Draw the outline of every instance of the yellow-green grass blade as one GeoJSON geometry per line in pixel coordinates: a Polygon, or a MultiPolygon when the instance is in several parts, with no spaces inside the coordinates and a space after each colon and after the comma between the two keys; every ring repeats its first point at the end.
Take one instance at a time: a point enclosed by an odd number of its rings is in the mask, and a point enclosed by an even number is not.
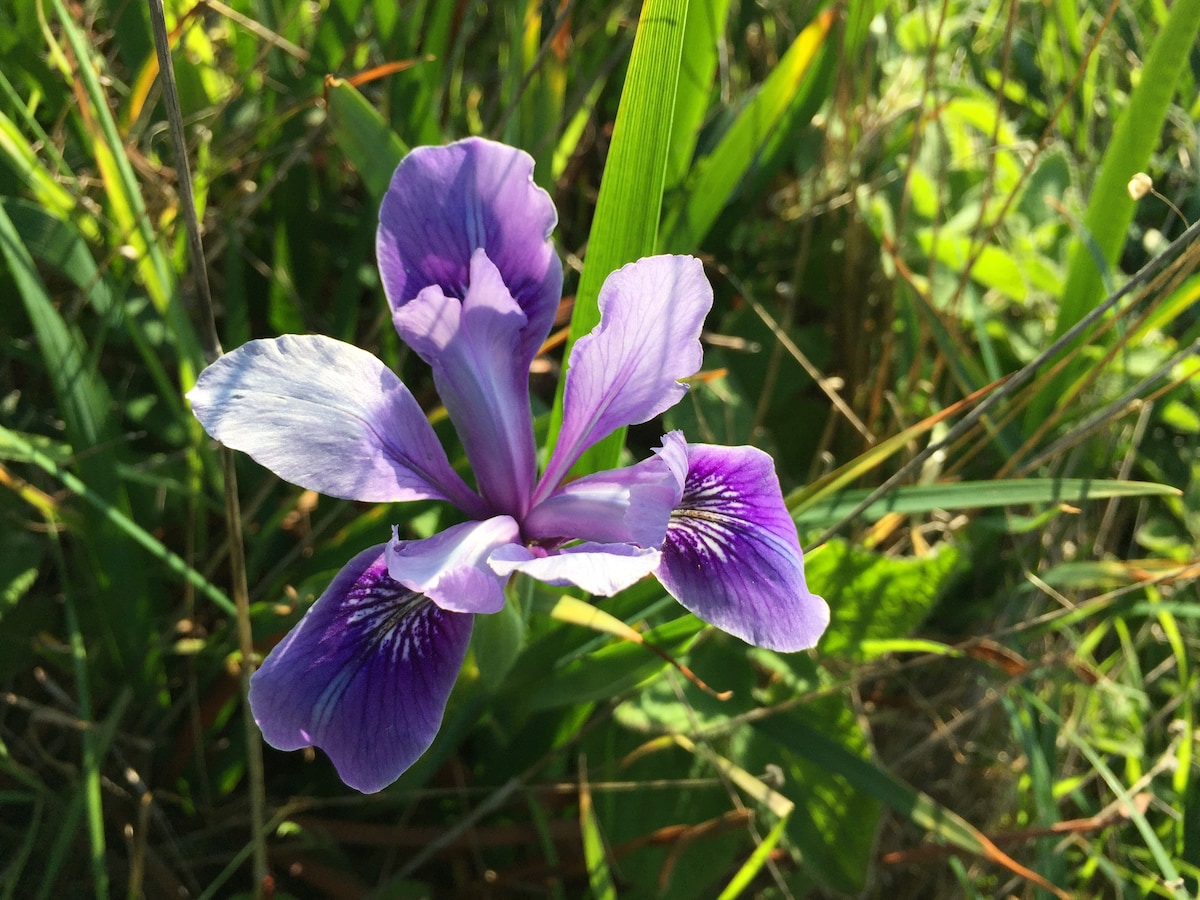
{"type": "Polygon", "coordinates": [[[834,21],[832,10],[822,13],[800,33],[756,94],[741,112],[713,151],[697,163],[677,203],[668,210],[664,218],[661,247],[671,252],[696,252],[701,242],[794,103],[805,97],[819,68],[814,64],[834,21]]]}
{"type": "MultiPolygon", "coordinates": [[[[599,322],[598,295],[605,278],[617,268],[655,252],[665,176],[688,5],[687,0],[646,0],[641,14],[599,194],[571,322],[567,351],[599,322]]],[[[618,462],[626,431],[621,428],[586,452],[574,470],[581,473],[610,468],[618,462]]],[[[550,423],[550,445],[556,440],[562,424],[562,402],[564,381],[560,380],[550,423]]]]}
{"type": "MultiPolygon", "coordinates": [[[[918,514],[937,509],[949,510],[998,507],[1034,504],[1061,504],[1076,505],[1086,501],[1116,497],[1180,496],[1177,488],[1155,483],[1112,480],[1066,479],[1009,479],[1004,480],[909,486],[899,488],[866,509],[862,514],[863,519],[875,520],[889,513],[918,514]]],[[[819,527],[838,521],[869,494],[870,490],[854,490],[826,496],[806,506],[793,516],[799,527],[819,527]]]]}

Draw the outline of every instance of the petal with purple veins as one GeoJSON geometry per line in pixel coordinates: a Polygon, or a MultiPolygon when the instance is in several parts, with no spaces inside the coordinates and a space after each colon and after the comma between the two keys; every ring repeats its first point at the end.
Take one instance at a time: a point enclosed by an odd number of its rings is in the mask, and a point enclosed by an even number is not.
{"type": "Polygon", "coordinates": [[[794,524],[786,508],[771,457],[753,447],[725,447],[693,444],[688,447],[689,466],[683,497],[670,519],[657,576],[670,593],[686,608],[705,621],[756,646],[785,652],[813,647],[829,622],[829,610],[824,600],[808,591],[804,576],[803,557],[794,524]]]}
{"type": "Polygon", "coordinates": [[[505,578],[499,576],[488,567],[487,559],[496,549],[520,540],[520,531],[516,521],[506,515],[481,521],[467,522],[452,526],[426,539],[402,541],[394,535],[385,552],[387,567],[392,578],[406,587],[423,595],[444,610],[459,613],[495,613],[503,607],[505,578]]]}
{"type": "Polygon", "coordinates": [[[251,680],[249,699],[254,716],[268,744],[285,751],[314,745],[326,752],[345,784],[364,792],[377,792],[395,780],[428,749],[440,726],[445,706],[469,645],[473,616],[447,612],[389,578],[380,545],[360,553],[345,566],[296,627],[271,652],[251,680]]]}
{"type": "Polygon", "coordinates": [[[521,337],[520,364],[528,365],[549,332],[561,297],[562,269],[549,238],[558,218],[550,196],[532,181],[533,159],[522,150],[472,137],[446,146],[416,148],[400,162],[382,203],[376,244],[378,261],[388,299],[394,309],[401,308],[427,287],[436,285],[448,296],[464,298],[470,279],[470,261],[476,249],[484,249],[528,318],[521,337]]]}
{"type": "Polygon", "coordinates": [[[697,373],[702,363],[702,351],[699,340],[702,325],[714,298],[699,259],[684,256],[658,256],[641,259],[609,275],[599,294],[600,325],[576,342],[570,357],[564,392],[562,428],[539,489],[538,500],[549,494],[585,450],[620,427],[645,422],[677,403],[687,389],[679,380],[697,373]]]}
{"type": "Polygon", "coordinates": [[[369,502],[445,499],[474,516],[486,511],[479,499],[453,470],[427,418],[407,388],[384,364],[366,351],[327,337],[287,335],[275,339],[251,341],[206,367],[188,396],[194,413],[209,434],[232,449],[244,451],[284,480],[329,496],[369,502]]]}
{"type": "Polygon", "coordinates": [[[456,427],[474,471],[481,495],[490,503],[493,512],[521,516],[527,510],[537,469],[528,384],[528,366],[517,361],[519,341],[526,317],[506,287],[499,271],[482,249],[472,257],[470,285],[463,300],[447,295],[437,286],[428,287],[393,315],[398,330],[414,350],[432,367],[439,395],[456,427]]]}
{"type": "Polygon", "coordinates": [[[627,544],[602,544],[586,542],[546,554],[537,554],[520,545],[511,545],[499,548],[488,558],[491,568],[504,577],[517,570],[545,583],[558,586],[574,585],[593,595],[611,596],[628,587],[655,570],[660,561],[659,550],[635,547],[627,544]]]}

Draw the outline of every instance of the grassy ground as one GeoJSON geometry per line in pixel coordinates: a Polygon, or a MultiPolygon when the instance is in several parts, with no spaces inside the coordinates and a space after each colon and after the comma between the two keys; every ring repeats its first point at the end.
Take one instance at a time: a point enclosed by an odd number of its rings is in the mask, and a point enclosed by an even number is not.
{"type": "Polygon", "coordinates": [[[568,270],[559,342],[537,361],[535,409],[549,428],[564,342],[589,329],[600,280],[617,264],[657,250],[701,255],[716,292],[702,371],[684,403],[627,444],[638,459],[666,425],[696,440],[756,444],[774,455],[807,554],[809,583],[830,602],[834,622],[815,652],[789,655],[748,648],[688,616],[645,582],[602,605],[733,699],[718,702],[642,647],[569,620],[551,588],[514,582],[509,608],[480,628],[434,748],[392,788],[366,798],[341,785],[321,754],[263,751],[241,713],[239,622],[260,655],[279,639],[346,560],[397,525],[417,536],[437,531],[442,513],[430,504],[372,507],[307,494],[236,458],[238,514],[227,510],[223,463],[182,399],[205,362],[207,308],[188,259],[180,159],[174,155],[147,9],[120,0],[16,0],[0,8],[0,540],[0,896],[291,897],[1096,897],[1195,896],[1200,870],[1200,767],[1195,763],[1200,519],[1200,246],[1187,224],[1200,217],[1199,0],[795,4],[716,0],[564,3],[214,0],[169,5],[168,30],[221,345],[290,332],[326,333],[376,352],[414,388],[455,458],[461,456],[422,366],[391,330],[372,249],[380,195],[406,149],[478,133],[528,149],[560,212],[555,242],[568,270]],[[247,608],[230,573],[231,538],[245,550],[247,608]],[[1153,187],[1135,199],[1126,186],[1141,171],[1153,187]]]}

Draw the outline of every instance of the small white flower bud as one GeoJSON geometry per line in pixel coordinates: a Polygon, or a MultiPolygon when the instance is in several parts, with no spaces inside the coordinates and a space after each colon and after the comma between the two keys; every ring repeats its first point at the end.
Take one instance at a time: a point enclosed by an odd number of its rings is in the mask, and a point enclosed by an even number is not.
{"type": "Polygon", "coordinates": [[[1149,175],[1143,172],[1138,172],[1133,175],[1127,186],[1128,192],[1132,199],[1139,200],[1153,190],[1153,182],[1149,175]]]}

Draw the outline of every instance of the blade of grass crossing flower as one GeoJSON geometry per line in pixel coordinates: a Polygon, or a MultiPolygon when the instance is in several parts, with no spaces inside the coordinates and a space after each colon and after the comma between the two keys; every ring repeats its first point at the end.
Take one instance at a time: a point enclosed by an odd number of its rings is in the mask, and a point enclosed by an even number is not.
{"type": "MultiPolygon", "coordinates": [[[[567,351],[599,322],[598,295],[605,278],[618,267],[656,252],[659,221],[689,0],[647,0],[643,6],[598,197],[570,329],[567,351]]],[[[621,428],[586,452],[573,471],[582,474],[613,467],[618,462],[626,431],[621,428]]],[[[560,380],[549,427],[551,446],[561,430],[564,380],[560,380]]]]}
{"type": "Polygon", "coordinates": [[[812,77],[819,70],[813,64],[824,45],[835,15],[827,9],[800,33],[755,95],[740,113],[714,150],[696,164],[683,192],[664,216],[661,247],[670,252],[695,252],[703,239],[796,100],[803,97],[812,77]]]}
{"type": "Polygon", "coordinates": [[[846,779],[857,789],[880,801],[938,839],[984,858],[1041,887],[1063,900],[1070,900],[1070,895],[1003,853],[989,838],[965,820],[924,793],[913,789],[870,762],[852,753],[797,717],[784,714],[767,718],[753,725],[761,733],[797,754],[846,779]]]}
{"type": "Polygon", "coordinates": [[[779,819],[719,895],[717,900],[734,900],[746,891],[766,863],[787,827],[789,817],[784,817],[779,819]]]}
{"type": "Polygon", "coordinates": [[[335,141],[361,177],[369,195],[376,204],[382,199],[395,168],[408,151],[408,147],[360,92],[346,80],[327,75],[325,87],[330,127],[335,141]]]}

